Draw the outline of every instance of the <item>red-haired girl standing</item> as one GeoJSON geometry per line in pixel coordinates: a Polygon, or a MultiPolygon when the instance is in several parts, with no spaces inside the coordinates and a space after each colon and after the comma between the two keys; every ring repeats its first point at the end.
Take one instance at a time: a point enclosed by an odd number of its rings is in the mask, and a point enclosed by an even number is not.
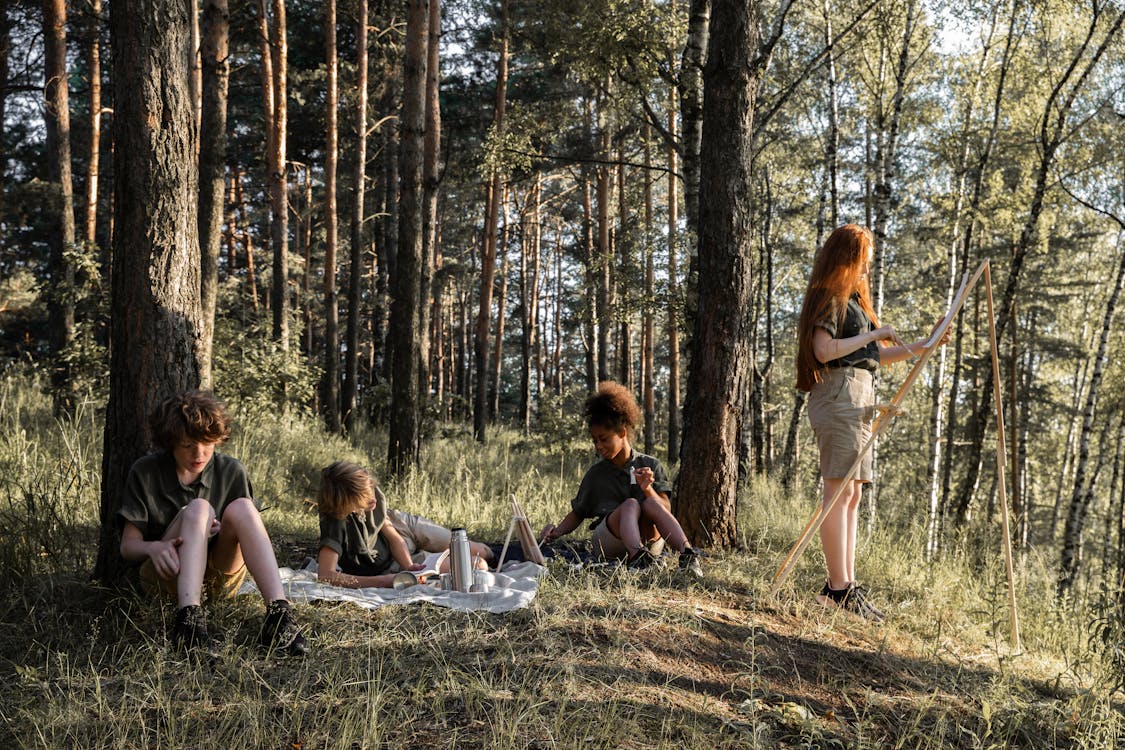
{"type": "MultiPolygon", "coordinates": [[[[874,379],[876,368],[921,354],[925,347],[925,338],[905,345],[891,326],[881,326],[870,301],[869,276],[875,250],[870,230],[851,223],[833,231],[816,257],[809,280],[798,327],[797,388],[809,392],[808,415],[817,439],[825,505],[832,499],[871,435],[871,426],[874,416],[874,379]]],[[[840,499],[819,528],[829,576],[817,599],[821,604],[840,606],[873,620],[881,621],[884,615],[870,603],[866,589],[855,582],[855,551],[858,510],[863,484],[873,481],[871,453],[867,450],[855,475],[842,490],[840,499]]]]}

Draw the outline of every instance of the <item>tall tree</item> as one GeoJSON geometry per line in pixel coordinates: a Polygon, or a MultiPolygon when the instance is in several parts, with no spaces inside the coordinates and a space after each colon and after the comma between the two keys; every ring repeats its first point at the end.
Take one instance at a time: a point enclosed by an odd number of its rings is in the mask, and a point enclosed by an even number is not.
{"type": "Polygon", "coordinates": [[[348,432],[354,431],[358,381],[358,365],[362,267],[366,244],[364,240],[364,222],[368,89],[368,52],[367,48],[368,10],[367,0],[357,0],[356,66],[356,94],[355,115],[356,137],[353,178],[353,204],[351,220],[351,238],[345,365],[340,407],[348,432]]]}
{"type": "Polygon", "coordinates": [[[266,106],[270,113],[266,116],[267,139],[267,163],[271,218],[270,229],[272,256],[271,302],[274,337],[283,351],[288,351],[289,323],[288,266],[287,138],[288,43],[285,0],[271,0],[271,13],[266,11],[266,0],[259,0],[260,32],[265,38],[261,45],[264,84],[268,83],[271,94],[266,97],[266,106]]]}
{"type": "Polygon", "coordinates": [[[43,0],[43,28],[45,44],[45,109],[48,178],[52,188],[52,209],[57,219],[52,224],[50,243],[50,264],[52,288],[48,298],[49,323],[52,351],[56,359],[52,372],[52,387],[56,413],[70,415],[74,407],[70,372],[63,354],[75,336],[75,315],[73,298],[74,266],[67,258],[75,243],[75,228],[71,161],[69,100],[66,61],[66,32],[67,14],[65,0],[43,0]]]}
{"type": "Polygon", "coordinates": [[[227,0],[204,0],[200,54],[202,69],[202,90],[199,144],[199,236],[201,255],[201,300],[204,325],[200,361],[200,379],[204,387],[211,387],[213,339],[218,285],[218,263],[220,254],[224,216],[227,105],[229,74],[229,17],[227,0]]]}
{"type": "MultiPolygon", "coordinates": [[[[1054,182],[1052,172],[1059,148],[1076,131],[1071,120],[1077,100],[1090,82],[1091,76],[1106,52],[1116,40],[1125,22],[1125,9],[1112,4],[1095,3],[1091,7],[1088,23],[1061,76],[1054,82],[1041,110],[1036,143],[1038,154],[1035,182],[1029,206],[1017,240],[995,323],[997,340],[1003,340],[1020,285],[1024,262],[1038,244],[1041,217],[1047,192],[1054,182]]],[[[992,373],[986,368],[979,402],[969,421],[970,437],[966,459],[963,463],[967,469],[960,486],[955,508],[958,523],[963,524],[967,518],[979,477],[985,428],[991,411],[992,373]]]]}
{"type": "Polygon", "coordinates": [[[684,437],[677,486],[677,516],[691,540],[704,544],[727,548],[737,543],[736,496],[741,425],[750,361],[749,339],[745,311],[749,306],[754,275],[751,230],[752,139],[756,94],[763,64],[781,32],[784,4],[772,38],[760,46],[758,1],[714,0],[712,11],[707,61],[704,70],[704,101],[702,143],[700,155],[701,192],[709,197],[699,205],[698,263],[699,288],[708,290],[698,298],[684,411],[684,437]]]}
{"type": "Polygon", "coordinates": [[[667,328],[668,348],[668,383],[667,387],[668,413],[668,460],[671,465],[679,461],[681,416],[680,409],[679,283],[678,254],[678,208],[677,151],[674,144],[676,129],[676,100],[673,93],[669,98],[668,130],[673,135],[668,147],[668,182],[667,186],[668,224],[667,232],[668,254],[667,328]]]}
{"type": "Polygon", "coordinates": [[[114,173],[116,218],[113,248],[109,397],[106,409],[100,507],[100,534],[95,576],[104,581],[118,581],[124,566],[119,555],[116,516],[131,464],[153,447],[146,429],[148,414],[162,398],[199,385],[199,348],[202,342],[197,211],[196,133],[187,83],[189,24],[182,0],[114,0],[110,15],[115,115],[114,173]]]}
{"type": "Polygon", "coordinates": [[[401,188],[395,297],[392,304],[390,327],[393,340],[392,386],[388,462],[393,473],[400,474],[416,462],[420,451],[422,405],[419,390],[419,374],[421,365],[420,298],[420,282],[423,248],[422,178],[429,0],[409,0],[403,70],[403,99],[400,119],[401,145],[400,170],[401,188]]]}
{"type": "Polygon", "coordinates": [[[340,431],[339,410],[339,350],[337,280],[337,255],[338,233],[336,183],[338,152],[337,108],[338,104],[338,69],[335,0],[325,0],[326,67],[326,93],[325,126],[326,139],[325,156],[325,200],[324,204],[325,244],[323,287],[325,313],[325,336],[324,367],[321,384],[321,409],[327,428],[334,433],[340,431]]]}
{"type": "Polygon", "coordinates": [[[420,344],[423,355],[420,373],[420,389],[423,394],[429,394],[431,378],[430,362],[434,359],[429,355],[432,348],[430,332],[438,312],[434,291],[434,276],[440,254],[440,238],[438,212],[440,177],[439,169],[441,149],[440,66],[441,0],[430,0],[428,26],[425,127],[423,150],[423,260],[419,277],[421,306],[419,323],[422,336],[420,344]]]}
{"type": "MultiPolygon", "coordinates": [[[[476,389],[474,415],[474,437],[480,442],[485,442],[488,417],[488,346],[497,246],[497,226],[501,193],[502,173],[495,165],[490,173],[485,216],[484,239],[482,246],[480,278],[480,302],[476,325],[475,351],[476,361],[476,389]]],[[[505,126],[504,122],[507,96],[509,53],[509,0],[501,0],[500,13],[500,46],[497,63],[497,80],[492,129],[497,138],[502,137],[505,126]]]]}
{"type": "MultiPolygon", "coordinates": [[[[87,47],[86,62],[89,87],[89,128],[85,210],[84,241],[92,248],[96,243],[98,188],[100,157],[102,104],[101,99],[101,55],[100,50],[102,14],[102,0],[91,0],[87,23],[87,47]]],[[[3,178],[2,169],[0,171],[0,182],[3,178]]],[[[7,80],[5,74],[0,81],[7,80]]],[[[3,114],[0,108],[0,119],[3,114]]]]}

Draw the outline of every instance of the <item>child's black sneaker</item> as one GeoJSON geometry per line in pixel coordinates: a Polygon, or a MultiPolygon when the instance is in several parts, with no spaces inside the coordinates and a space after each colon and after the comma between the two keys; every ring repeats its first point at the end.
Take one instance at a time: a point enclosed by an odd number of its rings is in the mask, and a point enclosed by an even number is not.
{"type": "Polygon", "coordinates": [[[188,605],[178,609],[175,616],[175,620],[172,630],[172,640],[177,649],[186,652],[195,650],[208,651],[212,648],[213,642],[208,630],[205,613],[199,605],[188,605]]]}
{"type": "Polygon", "coordinates": [[[626,567],[630,570],[644,570],[650,568],[656,563],[656,559],[646,547],[642,547],[631,555],[626,562],[626,567]]]}
{"type": "Polygon", "coordinates": [[[262,646],[271,651],[285,651],[291,655],[302,656],[307,652],[307,642],[303,635],[294,615],[290,603],[286,600],[280,599],[272,602],[267,606],[266,613],[261,630],[260,639],[262,646]]]}
{"type": "Polygon", "coordinates": [[[701,554],[698,550],[688,545],[679,555],[678,567],[681,572],[696,578],[703,578],[703,573],[700,560],[701,554]]]}
{"type": "Polygon", "coordinates": [[[817,598],[818,603],[827,606],[833,606],[845,609],[873,622],[882,622],[885,618],[882,612],[869,601],[866,587],[858,586],[853,582],[843,589],[831,589],[827,579],[817,598]]]}

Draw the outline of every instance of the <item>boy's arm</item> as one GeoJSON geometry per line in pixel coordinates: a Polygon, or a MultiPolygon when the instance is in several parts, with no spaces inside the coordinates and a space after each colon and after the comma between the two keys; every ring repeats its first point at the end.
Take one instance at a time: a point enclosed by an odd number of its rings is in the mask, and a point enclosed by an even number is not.
{"type": "Polygon", "coordinates": [[[384,524],[379,533],[383,535],[385,539],[392,558],[398,565],[401,570],[410,570],[415,567],[406,545],[402,537],[392,524],[388,522],[384,524]]]}
{"type": "Polygon", "coordinates": [[[179,536],[152,542],[146,542],[140,529],[130,521],[125,521],[122,529],[120,551],[124,559],[137,562],[150,558],[156,571],[163,579],[170,580],[179,574],[179,563],[178,548],[183,540],[179,536]]]}
{"type": "Polygon", "coordinates": [[[373,576],[357,576],[341,572],[336,569],[340,555],[334,550],[326,546],[320,548],[318,556],[318,581],[331,585],[348,588],[366,588],[370,587],[389,588],[393,585],[394,574],[385,574],[373,576]]]}

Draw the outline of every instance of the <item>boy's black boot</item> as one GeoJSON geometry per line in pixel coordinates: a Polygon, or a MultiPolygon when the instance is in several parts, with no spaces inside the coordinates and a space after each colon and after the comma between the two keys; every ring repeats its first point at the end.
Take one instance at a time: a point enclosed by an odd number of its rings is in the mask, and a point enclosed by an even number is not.
{"type": "Polygon", "coordinates": [[[208,651],[212,648],[213,642],[208,631],[205,613],[199,605],[187,605],[177,610],[172,632],[172,640],[178,649],[185,652],[195,650],[208,651]]]}
{"type": "Polygon", "coordinates": [[[703,578],[703,573],[700,561],[701,554],[698,550],[688,545],[679,555],[678,566],[680,571],[692,577],[699,578],[703,578]]]}
{"type": "Polygon", "coordinates": [[[307,641],[303,635],[294,615],[290,604],[287,600],[279,599],[269,603],[263,623],[260,638],[262,646],[271,651],[282,650],[294,656],[304,656],[307,651],[307,641]]]}

